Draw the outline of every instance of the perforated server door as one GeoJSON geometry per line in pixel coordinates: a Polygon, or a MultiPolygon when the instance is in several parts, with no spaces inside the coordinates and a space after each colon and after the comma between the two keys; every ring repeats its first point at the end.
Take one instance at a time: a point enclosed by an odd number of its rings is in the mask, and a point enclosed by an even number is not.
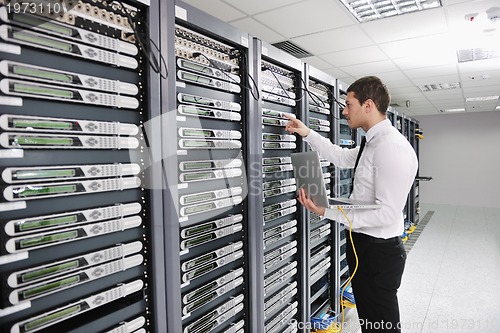
{"type": "Polygon", "coordinates": [[[246,161],[248,133],[243,129],[248,106],[246,100],[256,88],[248,85],[247,77],[248,73],[248,36],[187,6],[182,5],[187,15],[177,17],[175,31],[177,126],[177,153],[179,230],[180,272],[181,287],[182,333],[211,332],[243,332],[248,324],[245,315],[247,311],[247,273],[244,263],[248,260],[246,231],[248,227],[246,161]]]}
{"type": "Polygon", "coordinates": [[[290,158],[291,153],[301,151],[301,144],[295,135],[291,135],[283,129],[288,120],[284,115],[302,116],[303,108],[301,103],[303,94],[302,63],[297,59],[282,53],[270,45],[262,43],[261,48],[260,74],[259,81],[261,89],[262,107],[262,153],[263,201],[264,209],[263,224],[264,308],[264,331],[269,333],[282,332],[297,332],[297,327],[292,323],[300,320],[300,313],[304,307],[301,286],[306,267],[302,259],[303,252],[301,228],[302,210],[297,207],[295,180],[290,158]]]}
{"type": "MultiPolygon", "coordinates": [[[[314,213],[308,213],[308,221],[309,233],[308,237],[309,247],[308,255],[309,261],[309,280],[310,296],[309,300],[310,308],[309,317],[316,317],[324,313],[332,314],[337,312],[336,290],[338,286],[337,261],[335,257],[337,240],[335,231],[338,227],[335,222],[325,219],[314,213]]],[[[336,104],[336,80],[311,66],[305,65],[307,89],[306,99],[307,103],[307,125],[332,142],[336,142],[336,126],[338,118],[336,114],[338,109],[336,104]]],[[[322,159],[321,164],[328,193],[332,196],[336,181],[334,164],[322,159]]]]}
{"type": "Polygon", "coordinates": [[[140,47],[138,36],[146,39],[149,8],[143,4],[96,1],[46,1],[40,2],[0,1],[0,102],[1,106],[0,125],[1,212],[0,249],[0,323],[2,332],[109,332],[117,330],[145,331],[151,318],[148,313],[149,274],[148,255],[150,228],[150,198],[146,186],[148,179],[144,157],[146,153],[142,125],[148,119],[150,112],[146,97],[149,68],[140,47]]]}

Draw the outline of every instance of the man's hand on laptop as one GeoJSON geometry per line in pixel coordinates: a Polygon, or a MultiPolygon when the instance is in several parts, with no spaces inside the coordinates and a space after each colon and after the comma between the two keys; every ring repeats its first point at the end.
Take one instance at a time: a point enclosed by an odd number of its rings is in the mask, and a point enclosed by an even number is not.
{"type": "Polygon", "coordinates": [[[325,208],[320,206],[317,206],[312,200],[307,197],[305,190],[302,187],[299,191],[298,201],[307,209],[310,211],[315,213],[321,216],[324,216],[325,212],[325,208]]]}
{"type": "Polygon", "coordinates": [[[300,136],[305,137],[309,134],[310,130],[303,122],[298,119],[293,115],[288,115],[284,113],[282,114],[289,119],[289,122],[285,125],[285,130],[292,134],[295,133],[299,134],[300,136]]]}

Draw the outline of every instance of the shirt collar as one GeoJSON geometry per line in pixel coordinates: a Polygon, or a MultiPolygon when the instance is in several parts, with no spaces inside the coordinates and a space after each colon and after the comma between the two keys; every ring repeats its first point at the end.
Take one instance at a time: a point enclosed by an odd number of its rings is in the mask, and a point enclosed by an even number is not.
{"type": "Polygon", "coordinates": [[[381,121],[369,129],[366,133],[366,141],[367,143],[378,133],[382,132],[384,129],[389,127],[392,126],[389,120],[390,119],[386,119],[382,121],[381,121]]]}

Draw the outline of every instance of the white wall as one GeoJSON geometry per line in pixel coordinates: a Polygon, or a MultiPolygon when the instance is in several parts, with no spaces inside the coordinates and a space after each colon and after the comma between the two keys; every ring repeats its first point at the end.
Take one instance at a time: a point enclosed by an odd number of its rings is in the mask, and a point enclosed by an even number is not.
{"type": "Polygon", "coordinates": [[[420,181],[420,203],[446,204],[467,206],[500,207],[500,111],[491,112],[448,114],[414,117],[420,122],[419,126],[423,129],[424,139],[420,141],[420,176],[432,176],[433,180],[426,182],[420,181]]]}

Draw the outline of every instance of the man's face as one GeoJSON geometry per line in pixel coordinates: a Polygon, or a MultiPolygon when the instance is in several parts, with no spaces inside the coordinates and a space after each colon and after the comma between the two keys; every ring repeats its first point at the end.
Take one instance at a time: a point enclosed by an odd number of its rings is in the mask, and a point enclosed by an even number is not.
{"type": "Polygon", "coordinates": [[[346,105],[342,113],[346,118],[348,122],[350,128],[355,128],[362,127],[365,118],[364,105],[361,105],[358,99],[354,96],[354,92],[348,92],[346,100],[346,105]]]}

